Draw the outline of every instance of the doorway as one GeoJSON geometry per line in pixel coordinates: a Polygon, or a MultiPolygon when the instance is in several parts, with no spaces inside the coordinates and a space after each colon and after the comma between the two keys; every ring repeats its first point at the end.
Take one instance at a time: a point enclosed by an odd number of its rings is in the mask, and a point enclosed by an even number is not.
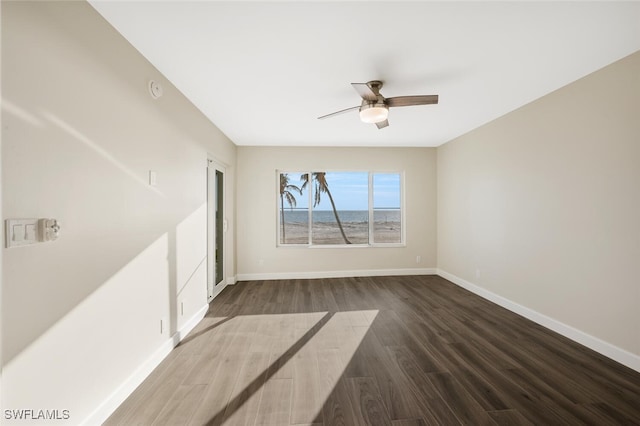
{"type": "Polygon", "coordinates": [[[225,236],[227,225],[224,212],[225,211],[224,182],[225,170],[223,166],[210,159],[209,158],[207,170],[207,239],[208,243],[207,252],[207,298],[209,303],[224,287],[225,281],[224,261],[225,259],[225,236]]]}

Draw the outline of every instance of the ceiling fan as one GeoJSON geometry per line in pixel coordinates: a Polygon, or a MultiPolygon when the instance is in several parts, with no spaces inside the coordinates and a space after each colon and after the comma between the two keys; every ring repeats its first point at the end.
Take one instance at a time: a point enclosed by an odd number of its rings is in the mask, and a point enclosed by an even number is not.
{"type": "Polygon", "coordinates": [[[383,85],[382,81],[375,80],[365,83],[350,83],[362,98],[361,105],[349,108],[319,117],[317,119],[323,119],[327,118],[350,111],[358,109],[362,122],[376,124],[377,128],[380,129],[389,126],[388,118],[388,108],[393,107],[412,106],[434,104],[438,104],[438,95],[425,95],[403,96],[386,98],[379,93],[383,85]]]}

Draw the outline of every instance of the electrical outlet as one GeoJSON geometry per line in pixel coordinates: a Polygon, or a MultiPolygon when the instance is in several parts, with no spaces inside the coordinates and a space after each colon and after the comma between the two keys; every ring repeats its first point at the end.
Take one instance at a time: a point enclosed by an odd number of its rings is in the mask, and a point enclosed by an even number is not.
{"type": "Polygon", "coordinates": [[[184,302],[181,302],[180,306],[181,316],[185,315],[184,314],[184,302]]]}
{"type": "Polygon", "coordinates": [[[477,268],[475,273],[476,279],[479,279],[481,275],[481,272],[479,268],[477,268]]]}
{"type": "Polygon", "coordinates": [[[162,317],[160,321],[160,334],[165,334],[165,332],[168,326],[168,323],[165,317],[162,317]]]}
{"type": "Polygon", "coordinates": [[[417,256],[416,257],[416,263],[420,263],[421,261],[421,256],[419,255],[417,256]]]}

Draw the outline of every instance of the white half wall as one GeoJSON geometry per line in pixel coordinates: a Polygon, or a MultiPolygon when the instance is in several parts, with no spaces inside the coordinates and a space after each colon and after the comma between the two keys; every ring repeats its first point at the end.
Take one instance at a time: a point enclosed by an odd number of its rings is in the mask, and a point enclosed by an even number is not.
{"type": "Polygon", "coordinates": [[[245,277],[301,277],[314,272],[348,273],[355,271],[362,273],[389,270],[413,270],[417,273],[425,268],[436,268],[436,157],[434,148],[303,148],[281,147],[250,147],[240,146],[238,150],[238,195],[237,216],[238,230],[237,239],[238,279],[245,277]],[[405,171],[406,247],[344,247],[338,248],[276,247],[277,229],[277,183],[276,170],[345,171],[405,171]],[[421,263],[416,263],[416,256],[421,256],[421,263]]]}
{"type": "Polygon", "coordinates": [[[637,358],[640,354],[640,290],[638,268],[640,247],[640,52],[619,61],[438,148],[438,268],[491,294],[599,340],[637,358]]]}
{"type": "MultiPolygon", "coordinates": [[[[155,354],[172,343],[206,307],[206,167],[209,154],[227,166],[226,194],[229,237],[235,234],[235,175],[236,147],[127,42],[86,2],[2,2],[2,201],[4,218],[57,218],[62,226],[58,241],[3,250],[2,301],[2,409],[68,410],[69,419],[55,424],[79,424],[100,406],[155,354]],[[165,92],[160,99],[152,99],[147,88],[151,78],[161,84],[165,92]],[[157,185],[149,186],[149,170],[157,173],[157,185]]],[[[226,268],[230,276],[235,276],[234,240],[228,237],[226,268]]],[[[5,418],[3,410],[3,424],[30,424],[5,418]]]]}

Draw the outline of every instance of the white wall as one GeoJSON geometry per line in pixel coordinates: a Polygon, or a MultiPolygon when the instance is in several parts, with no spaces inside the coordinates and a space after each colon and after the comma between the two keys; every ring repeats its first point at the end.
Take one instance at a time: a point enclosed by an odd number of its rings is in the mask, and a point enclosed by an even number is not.
{"type": "Polygon", "coordinates": [[[238,147],[238,195],[237,216],[238,279],[289,277],[303,277],[383,273],[387,271],[394,273],[424,273],[426,268],[436,268],[436,157],[434,148],[302,148],[280,147],[238,147]],[[405,171],[406,217],[406,247],[386,248],[310,248],[276,247],[277,228],[277,185],[276,170],[347,171],[405,171]],[[415,263],[418,255],[422,258],[421,264],[415,263]]]}
{"type": "Polygon", "coordinates": [[[447,273],[539,314],[568,334],[640,370],[640,280],[637,275],[640,255],[640,54],[636,53],[628,57],[438,148],[438,267],[447,273]]]}
{"type": "MultiPolygon", "coordinates": [[[[70,421],[55,424],[77,424],[85,419],[198,312],[206,305],[206,168],[208,153],[227,165],[227,196],[229,235],[234,235],[235,146],[216,128],[85,2],[2,2],[2,190],[3,218],[55,217],[62,223],[61,237],[55,242],[3,250],[2,317],[3,409],[69,409],[70,421]],[[165,88],[163,98],[151,100],[146,85],[153,78],[165,88]],[[148,170],[157,171],[158,186],[148,186],[148,170]],[[167,319],[169,329],[160,335],[160,319],[167,319]],[[179,305],[184,302],[184,315],[180,315],[179,305]]],[[[229,276],[235,275],[233,237],[227,246],[229,276]]]]}

